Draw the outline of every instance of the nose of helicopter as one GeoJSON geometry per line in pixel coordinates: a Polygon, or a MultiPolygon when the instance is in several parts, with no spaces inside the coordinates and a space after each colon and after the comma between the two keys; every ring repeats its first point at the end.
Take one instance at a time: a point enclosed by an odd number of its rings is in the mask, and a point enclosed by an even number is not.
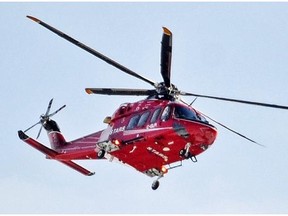
{"type": "Polygon", "coordinates": [[[191,141],[191,143],[198,144],[200,143],[208,146],[213,144],[215,140],[217,135],[217,131],[215,127],[209,124],[205,124],[196,122],[182,122],[181,124],[177,123],[173,125],[173,127],[177,134],[186,139],[191,141]]]}
{"type": "Polygon", "coordinates": [[[215,140],[217,135],[217,131],[215,127],[207,126],[199,128],[202,133],[203,138],[206,142],[206,143],[210,145],[214,143],[215,140]]]}

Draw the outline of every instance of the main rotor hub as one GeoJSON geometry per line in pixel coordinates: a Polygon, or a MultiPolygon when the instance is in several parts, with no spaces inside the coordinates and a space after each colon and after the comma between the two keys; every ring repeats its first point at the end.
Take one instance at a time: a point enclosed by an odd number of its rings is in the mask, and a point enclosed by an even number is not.
{"type": "Polygon", "coordinates": [[[158,95],[162,96],[161,95],[168,97],[170,98],[168,99],[178,99],[180,91],[178,89],[175,85],[171,83],[170,87],[167,87],[164,82],[162,82],[157,85],[156,90],[158,94],[158,95]]]}

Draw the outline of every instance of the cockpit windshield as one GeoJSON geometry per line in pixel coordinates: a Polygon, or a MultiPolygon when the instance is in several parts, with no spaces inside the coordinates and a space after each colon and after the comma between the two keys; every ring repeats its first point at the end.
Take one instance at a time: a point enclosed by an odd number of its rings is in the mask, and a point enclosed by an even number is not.
{"type": "Polygon", "coordinates": [[[205,117],[197,113],[192,109],[186,108],[188,107],[179,106],[175,106],[174,113],[175,117],[178,118],[182,119],[191,120],[201,121],[207,123],[209,122],[204,118],[205,117]]]}

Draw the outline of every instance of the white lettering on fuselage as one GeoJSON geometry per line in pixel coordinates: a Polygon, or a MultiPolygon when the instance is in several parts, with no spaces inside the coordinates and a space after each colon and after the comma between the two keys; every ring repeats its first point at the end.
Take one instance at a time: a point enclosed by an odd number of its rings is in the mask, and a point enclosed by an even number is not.
{"type": "Polygon", "coordinates": [[[165,161],[168,161],[168,157],[162,153],[156,150],[151,147],[147,147],[147,150],[156,155],[160,157],[165,161]]]}
{"type": "Polygon", "coordinates": [[[137,147],[138,146],[133,146],[133,149],[128,153],[133,153],[137,147]]]}
{"type": "Polygon", "coordinates": [[[112,132],[111,130],[110,135],[113,134],[117,133],[122,132],[125,130],[125,126],[121,126],[123,127],[120,127],[112,129],[112,132]]]}
{"type": "Polygon", "coordinates": [[[157,127],[157,123],[153,123],[148,125],[147,124],[146,129],[152,129],[157,127]]]}

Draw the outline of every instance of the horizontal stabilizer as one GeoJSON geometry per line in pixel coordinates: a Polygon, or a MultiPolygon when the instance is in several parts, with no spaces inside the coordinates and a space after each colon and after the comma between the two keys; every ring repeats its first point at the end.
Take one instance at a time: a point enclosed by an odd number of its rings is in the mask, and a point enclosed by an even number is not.
{"type": "Polygon", "coordinates": [[[94,172],[90,172],[90,171],[84,168],[70,160],[65,161],[59,160],[57,160],[57,156],[62,155],[62,154],[55,151],[38,142],[38,141],[28,136],[22,131],[21,130],[17,132],[20,139],[47,156],[47,158],[52,159],[54,159],[62,163],[79,172],[87,176],[90,176],[94,174],[94,172]]]}
{"type": "Polygon", "coordinates": [[[18,134],[19,138],[31,146],[44,154],[48,157],[52,159],[58,154],[60,154],[51,149],[40,143],[36,140],[33,139],[28,136],[22,131],[18,131],[18,134]]]}
{"type": "Polygon", "coordinates": [[[95,173],[96,172],[91,172],[88,170],[77,164],[72,161],[58,161],[60,162],[79,172],[83,174],[83,175],[90,176],[94,175],[95,173]]]}

